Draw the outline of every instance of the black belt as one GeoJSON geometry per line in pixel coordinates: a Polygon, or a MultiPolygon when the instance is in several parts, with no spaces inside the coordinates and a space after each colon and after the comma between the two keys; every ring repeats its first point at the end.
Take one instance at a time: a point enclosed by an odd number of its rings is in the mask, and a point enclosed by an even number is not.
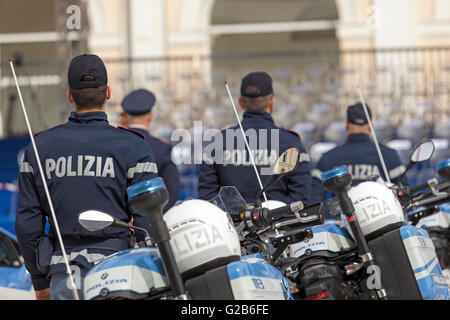
{"type": "MultiPolygon", "coordinates": [[[[124,250],[129,248],[129,244],[127,240],[123,239],[114,239],[109,239],[67,239],[63,240],[64,245],[65,249],[84,248],[95,249],[99,249],[119,251],[124,250]]],[[[54,246],[55,250],[61,250],[58,240],[57,242],[55,238],[55,244],[54,246]]]]}

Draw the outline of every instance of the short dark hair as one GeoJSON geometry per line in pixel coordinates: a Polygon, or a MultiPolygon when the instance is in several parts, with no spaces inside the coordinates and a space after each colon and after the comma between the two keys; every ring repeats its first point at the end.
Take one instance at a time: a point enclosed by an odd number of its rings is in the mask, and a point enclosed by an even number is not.
{"type": "Polygon", "coordinates": [[[73,89],[69,89],[72,96],[75,104],[78,108],[82,109],[99,108],[103,106],[106,100],[107,85],[96,88],[73,89]]]}
{"type": "Polygon", "coordinates": [[[241,96],[241,98],[242,106],[247,110],[253,111],[266,109],[269,105],[271,98],[272,100],[273,94],[270,94],[265,96],[259,97],[251,97],[241,96]]]}

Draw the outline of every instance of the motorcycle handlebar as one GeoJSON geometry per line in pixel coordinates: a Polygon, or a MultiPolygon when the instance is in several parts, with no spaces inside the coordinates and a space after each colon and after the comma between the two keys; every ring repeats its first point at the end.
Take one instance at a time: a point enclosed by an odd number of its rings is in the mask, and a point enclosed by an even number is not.
{"type": "Polygon", "coordinates": [[[284,227],[289,229],[296,228],[302,228],[324,223],[323,210],[323,206],[321,202],[305,207],[304,209],[302,202],[298,201],[282,207],[270,210],[266,208],[250,208],[245,211],[242,216],[242,219],[249,230],[253,230],[254,231],[269,227],[274,229],[284,227]]]}
{"type": "Polygon", "coordinates": [[[415,201],[409,205],[410,209],[428,205],[429,206],[433,206],[442,204],[448,202],[450,199],[450,193],[446,192],[442,192],[441,194],[429,197],[419,200],[415,201]]]}
{"type": "Polygon", "coordinates": [[[324,223],[323,206],[321,202],[304,207],[303,208],[303,203],[299,202],[294,202],[286,206],[271,210],[267,213],[271,218],[272,223],[274,228],[281,228],[286,227],[290,229],[309,227],[324,223]],[[292,216],[295,215],[296,219],[292,216]]]}
{"type": "Polygon", "coordinates": [[[411,194],[421,190],[424,189],[428,188],[429,186],[429,185],[428,181],[424,183],[413,187],[409,188],[409,191],[411,194]]]}
{"type": "Polygon", "coordinates": [[[300,200],[284,206],[267,211],[266,215],[266,219],[270,222],[272,222],[284,217],[287,215],[295,214],[299,212],[304,209],[304,205],[300,200]]]}

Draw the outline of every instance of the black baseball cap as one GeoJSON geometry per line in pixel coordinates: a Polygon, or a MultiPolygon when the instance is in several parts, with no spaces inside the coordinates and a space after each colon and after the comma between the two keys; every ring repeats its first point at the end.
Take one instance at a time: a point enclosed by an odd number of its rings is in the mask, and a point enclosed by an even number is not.
{"type": "Polygon", "coordinates": [[[121,105],[125,112],[131,115],[137,116],[146,114],[151,112],[152,108],[156,101],[156,99],[153,93],[145,89],[138,89],[140,90],[135,90],[130,93],[122,100],[121,105]]]}
{"type": "Polygon", "coordinates": [[[266,96],[270,94],[273,94],[272,79],[268,73],[264,72],[254,72],[245,76],[242,80],[240,91],[241,91],[241,96],[254,98],[257,97],[261,97],[266,96]]]}
{"type": "Polygon", "coordinates": [[[68,80],[69,88],[73,89],[96,88],[107,85],[107,71],[105,66],[103,62],[97,55],[91,54],[85,54],[74,57],[71,61],[68,68],[68,80]]]}
{"type": "MultiPolygon", "coordinates": [[[[368,124],[368,121],[362,103],[357,103],[348,107],[347,112],[347,121],[350,123],[358,125],[363,125],[368,124]]],[[[370,119],[372,119],[372,114],[370,109],[368,105],[366,104],[367,109],[370,119]]]]}

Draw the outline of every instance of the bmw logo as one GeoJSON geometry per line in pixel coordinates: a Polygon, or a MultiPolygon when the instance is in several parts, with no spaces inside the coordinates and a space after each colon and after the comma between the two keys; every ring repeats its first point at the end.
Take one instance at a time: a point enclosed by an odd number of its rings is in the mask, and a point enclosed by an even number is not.
{"type": "Polygon", "coordinates": [[[108,274],[107,273],[103,273],[101,276],[101,279],[104,280],[108,277],[108,274]]]}

